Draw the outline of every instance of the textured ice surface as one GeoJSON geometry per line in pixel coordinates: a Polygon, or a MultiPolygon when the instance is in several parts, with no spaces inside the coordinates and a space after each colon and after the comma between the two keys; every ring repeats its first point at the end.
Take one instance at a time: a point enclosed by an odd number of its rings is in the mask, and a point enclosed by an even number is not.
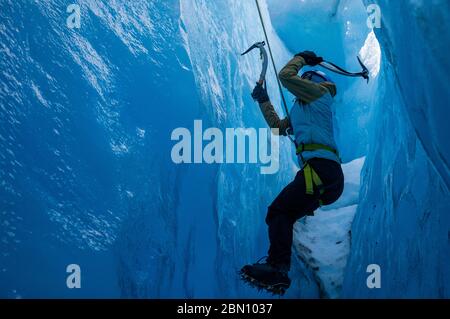
{"type": "Polygon", "coordinates": [[[360,173],[364,163],[364,157],[353,161],[347,164],[343,165],[345,180],[344,192],[339,200],[331,206],[325,207],[316,211],[314,216],[308,216],[297,223],[295,227],[294,253],[298,255],[303,262],[312,270],[316,281],[319,285],[322,297],[333,298],[339,298],[344,278],[344,272],[350,250],[351,233],[350,231],[352,222],[356,212],[359,194],[360,180],[360,173]]]}
{"type": "MultiPolygon", "coordinates": [[[[268,297],[242,285],[235,273],[243,265],[265,255],[267,247],[265,215],[268,204],[294,176],[297,169],[291,144],[283,140],[280,174],[262,177],[258,165],[177,166],[170,161],[171,131],[178,127],[192,128],[194,119],[202,119],[205,127],[266,127],[262,116],[249,95],[261,68],[257,53],[242,58],[238,55],[263,36],[253,1],[227,0],[151,0],[121,1],[79,0],[82,14],[81,29],[69,30],[65,23],[67,2],[59,0],[35,1],[1,1],[0,8],[0,297],[268,297]],[[78,262],[83,272],[83,290],[70,290],[65,287],[66,265],[78,262]]],[[[446,89],[448,64],[448,1],[379,1],[383,15],[382,28],[373,33],[366,26],[365,4],[357,0],[260,1],[278,68],[295,53],[309,48],[350,70],[359,70],[355,55],[359,53],[370,68],[373,78],[368,86],[364,81],[333,76],[338,86],[335,130],[344,163],[366,156],[360,195],[357,183],[348,187],[341,202],[302,224],[304,242],[312,248],[313,264],[294,257],[293,286],[286,297],[337,297],[347,248],[345,238],[355,205],[359,205],[352,228],[351,252],[342,291],[343,296],[356,297],[449,296],[449,202],[448,93],[446,89]],[[368,290],[366,286],[366,264],[377,263],[382,266],[382,290],[368,290]],[[332,250],[326,243],[339,239],[345,249],[332,250]],[[329,226],[329,232],[318,232],[321,224],[329,226]],[[311,269],[319,263],[319,272],[311,269]]],[[[273,69],[268,70],[269,95],[282,114],[273,69]]]]}
{"type": "Polygon", "coordinates": [[[449,94],[445,85],[448,81],[449,60],[445,53],[449,48],[448,19],[449,1],[404,1],[400,2],[384,1],[374,1],[380,5],[383,15],[382,28],[375,31],[383,50],[383,66],[371,121],[375,126],[369,141],[369,149],[364,170],[359,209],[352,228],[352,250],[346,273],[343,292],[343,297],[379,297],[448,298],[450,294],[450,240],[449,151],[448,140],[450,133],[447,122],[449,94]],[[381,268],[381,289],[368,289],[366,285],[366,269],[368,264],[378,264],[381,268]]]}

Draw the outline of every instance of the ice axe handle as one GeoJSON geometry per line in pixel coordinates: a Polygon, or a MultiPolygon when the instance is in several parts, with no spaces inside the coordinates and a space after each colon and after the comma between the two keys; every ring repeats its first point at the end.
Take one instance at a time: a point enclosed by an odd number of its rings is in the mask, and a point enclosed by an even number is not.
{"type": "Polygon", "coordinates": [[[369,71],[367,67],[366,67],[358,55],[357,57],[358,61],[361,66],[363,70],[362,69],[361,76],[368,81],[367,82],[368,84],[370,79],[369,75],[369,71]]]}

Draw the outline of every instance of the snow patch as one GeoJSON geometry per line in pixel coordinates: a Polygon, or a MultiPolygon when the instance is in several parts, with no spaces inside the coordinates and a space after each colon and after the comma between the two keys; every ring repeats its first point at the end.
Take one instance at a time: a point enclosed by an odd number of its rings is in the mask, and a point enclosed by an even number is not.
{"type": "Polygon", "coordinates": [[[381,48],[379,43],[373,30],[367,36],[364,46],[361,49],[359,53],[360,56],[367,68],[369,69],[371,77],[374,78],[378,75],[380,71],[381,61],[381,48]]]}
{"type": "Polygon", "coordinates": [[[308,265],[313,270],[321,288],[324,297],[333,298],[338,298],[344,279],[344,272],[350,250],[350,233],[351,225],[357,209],[357,205],[354,205],[328,211],[318,210],[313,217],[307,217],[296,224],[294,230],[294,236],[296,236],[295,249],[297,253],[308,265]]]}
{"type": "Polygon", "coordinates": [[[309,216],[297,222],[294,228],[294,251],[313,272],[320,287],[323,297],[332,298],[338,298],[344,281],[344,273],[350,251],[350,232],[352,223],[357,210],[357,205],[359,194],[360,176],[361,170],[364,164],[365,158],[360,158],[342,166],[345,178],[345,182],[344,191],[340,199],[333,205],[328,207],[324,207],[315,212],[314,216],[309,216]]]}

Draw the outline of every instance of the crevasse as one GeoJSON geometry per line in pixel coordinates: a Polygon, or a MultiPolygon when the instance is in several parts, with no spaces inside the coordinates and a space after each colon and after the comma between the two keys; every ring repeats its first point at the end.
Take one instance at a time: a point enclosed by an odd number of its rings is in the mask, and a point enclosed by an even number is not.
{"type": "MultiPolygon", "coordinates": [[[[172,130],[181,126],[192,129],[194,119],[202,119],[204,127],[266,127],[265,123],[250,94],[261,68],[257,54],[240,57],[240,53],[263,37],[254,1],[226,0],[115,1],[79,0],[82,14],[81,29],[66,28],[66,1],[21,2],[5,0],[0,3],[0,123],[0,297],[139,297],[267,297],[241,284],[235,271],[265,254],[268,242],[264,220],[267,206],[298,169],[290,141],[281,141],[280,174],[261,176],[258,164],[175,165],[170,158],[172,130]],[[77,263],[83,270],[82,290],[70,290],[65,287],[66,265],[77,263]]],[[[371,83],[332,75],[338,86],[335,129],[347,179],[345,192],[340,201],[297,223],[294,251],[293,285],[286,297],[449,297],[449,155],[447,122],[449,97],[445,87],[448,65],[448,1],[365,1],[353,0],[260,1],[278,69],[296,52],[310,49],[349,69],[357,69],[356,54],[360,54],[372,72],[371,83]],[[381,29],[368,29],[366,6],[377,2],[382,12],[381,29]],[[367,268],[371,264],[381,265],[382,283],[381,289],[367,289],[367,268]]],[[[269,93],[279,113],[283,114],[272,68],[268,73],[269,93]]]]}

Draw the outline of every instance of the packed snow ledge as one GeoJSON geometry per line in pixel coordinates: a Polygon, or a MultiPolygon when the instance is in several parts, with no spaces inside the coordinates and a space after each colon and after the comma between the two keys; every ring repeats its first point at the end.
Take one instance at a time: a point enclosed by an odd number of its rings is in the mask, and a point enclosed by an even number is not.
{"type": "Polygon", "coordinates": [[[343,165],[343,169],[345,177],[345,185],[343,194],[339,200],[334,204],[320,209],[316,211],[314,216],[309,216],[302,219],[295,225],[294,232],[294,248],[295,252],[306,265],[312,270],[323,297],[328,298],[338,298],[342,287],[344,272],[348,256],[350,252],[351,226],[352,222],[357,210],[360,182],[360,173],[363,166],[365,158],[360,158],[343,165]]]}

